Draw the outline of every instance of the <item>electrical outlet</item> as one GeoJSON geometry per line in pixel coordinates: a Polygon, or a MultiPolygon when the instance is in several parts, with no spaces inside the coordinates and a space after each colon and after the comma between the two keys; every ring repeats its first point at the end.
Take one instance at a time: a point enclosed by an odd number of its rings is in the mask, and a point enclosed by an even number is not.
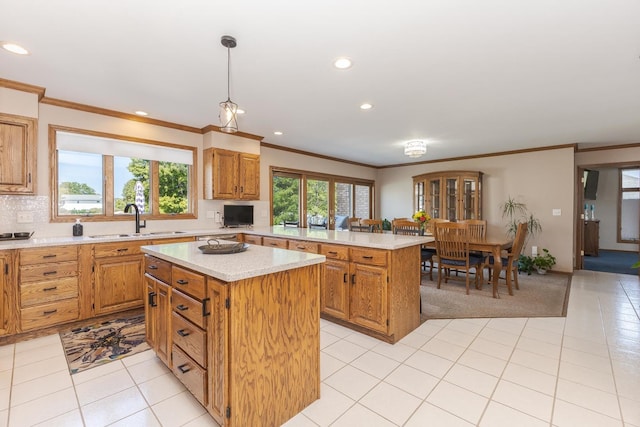
{"type": "Polygon", "coordinates": [[[220,212],[215,212],[215,222],[220,223],[221,223],[221,217],[220,212]]]}
{"type": "Polygon", "coordinates": [[[34,219],[33,218],[33,212],[18,212],[17,215],[17,223],[33,223],[34,219]]]}
{"type": "Polygon", "coordinates": [[[552,209],[552,215],[555,216],[561,216],[561,209],[552,209]]]}

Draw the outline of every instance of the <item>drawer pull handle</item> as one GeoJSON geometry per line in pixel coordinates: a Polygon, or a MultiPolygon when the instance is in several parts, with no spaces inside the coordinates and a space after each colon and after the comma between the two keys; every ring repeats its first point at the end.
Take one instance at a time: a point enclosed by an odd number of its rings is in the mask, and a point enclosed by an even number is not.
{"type": "Polygon", "coordinates": [[[354,274],[352,274],[352,285],[355,285],[356,282],[355,281],[356,275],[354,274]]]}
{"type": "Polygon", "coordinates": [[[304,250],[306,248],[303,246],[296,246],[296,248],[300,250],[304,250]]]}
{"type": "Polygon", "coordinates": [[[180,279],[175,282],[178,284],[183,285],[187,285],[188,283],[188,281],[186,280],[180,279]]]}
{"type": "Polygon", "coordinates": [[[46,271],[48,272],[43,272],[44,277],[45,276],[58,274],[57,273],[57,271],[46,271]]]}
{"type": "Polygon", "coordinates": [[[151,270],[156,270],[159,268],[155,265],[150,265],[147,267],[151,270]]]}
{"type": "Polygon", "coordinates": [[[124,252],[128,251],[128,248],[121,248],[117,249],[117,252],[124,252]]]}
{"type": "Polygon", "coordinates": [[[337,252],[335,251],[328,251],[327,253],[331,255],[337,255],[337,252]]]}
{"type": "Polygon", "coordinates": [[[365,255],[361,256],[365,259],[373,259],[373,256],[363,256],[365,255]]]}
{"type": "Polygon", "coordinates": [[[149,292],[148,295],[148,305],[151,307],[156,307],[157,305],[154,298],[155,298],[156,294],[157,296],[156,292],[149,292]]]}
{"type": "Polygon", "coordinates": [[[48,254],[50,255],[45,255],[41,258],[54,258],[58,256],[55,254],[48,254]]]}
{"type": "Polygon", "coordinates": [[[190,371],[192,369],[188,368],[188,364],[184,364],[177,367],[180,371],[182,373],[186,373],[190,371]]]}
{"type": "Polygon", "coordinates": [[[43,314],[45,315],[49,315],[57,312],[57,309],[53,309],[55,310],[44,311],[43,314]]]}
{"type": "Polygon", "coordinates": [[[206,298],[202,300],[202,317],[206,317],[210,315],[211,314],[208,310],[207,312],[207,302],[211,301],[210,300],[210,298],[206,298]]]}
{"type": "Polygon", "coordinates": [[[188,310],[188,307],[181,304],[176,307],[176,308],[181,311],[185,311],[188,310]]]}
{"type": "Polygon", "coordinates": [[[344,273],[343,280],[344,283],[347,283],[348,279],[347,278],[347,273],[344,273]]]}
{"type": "Polygon", "coordinates": [[[43,291],[53,291],[57,289],[57,286],[52,287],[44,288],[43,287],[43,291]]]}
{"type": "Polygon", "coordinates": [[[191,334],[187,332],[186,333],[184,329],[181,329],[177,331],[177,334],[181,336],[181,337],[185,337],[190,335],[191,334]]]}

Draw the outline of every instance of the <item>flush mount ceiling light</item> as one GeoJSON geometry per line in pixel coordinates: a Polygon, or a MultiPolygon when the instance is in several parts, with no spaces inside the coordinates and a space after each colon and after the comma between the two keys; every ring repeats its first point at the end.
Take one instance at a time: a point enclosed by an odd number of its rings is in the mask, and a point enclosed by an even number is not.
{"type": "Polygon", "coordinates": [[[148,116],[148,113],[146,112],[141,110],[137,110],[136,112],[135,110],[135,114],[139,116],[148,116]]]}
{"type": "Polygon", "coordinates": [[[11,42],[3,41],[0,44],[2,48],[12,53],[20,55],[28,55],[29,51],[23,47],[17,44],[11,42]]]}
{"type": "Polygon", "coordinates": [[[405,143],[404,154],[412,158],[416,158],[420,157],[426,153],[426,143],[421,140],[413,140],[405,143]]]}
{"type": "Polygon", "coordinates": [[[364,110],[368,110],[373,108],[373,105],[369,103],[364,103],[360,105],[360,109],[364,110]]]}
{"type": "Polygon", "coordinates": [[[274,131],[274,135],[279,135],[277,136],[283,135],[283,132],[281,131],[274,131]]]}
{"type": "Polygon", "coordinates": [[[221,44],[227,48],[228,54],[227,85],[228,96],[227,100],[219,104],[219,110],[220,130],[227,133],[234,133],[238,131],[237,120],[238,106],[230,100],[230,49],[236,47],[237,43],[235,38],[231,36],[225,35],[221,39],[221,44]]]}
{"type": "Polygon", "coordinates": [[[352,61],[348,58],[344,57],[340,57],[340,58],[335,59],[333,64],[335,68],[342,69],[347,69],[351,67],[352,65],[352,61]]]}

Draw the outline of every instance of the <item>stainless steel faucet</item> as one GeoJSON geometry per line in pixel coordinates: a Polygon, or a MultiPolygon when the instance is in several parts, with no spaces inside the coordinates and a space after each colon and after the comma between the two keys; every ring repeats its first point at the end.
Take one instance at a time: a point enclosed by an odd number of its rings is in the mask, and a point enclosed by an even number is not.
{"type": "Polygon", "coordinates": [[[129,213],[131,207],[134,207],[133,208],[135,212],[135,231],[136,233],[140,233],[140,229],[142,228],[146,228],[146,219],[145,221],[144,219],[142,224],[140,224],[140,214],[138,206],[135,204],[130,203],[125,206],[124,211],[125,213],[129,213]]]}

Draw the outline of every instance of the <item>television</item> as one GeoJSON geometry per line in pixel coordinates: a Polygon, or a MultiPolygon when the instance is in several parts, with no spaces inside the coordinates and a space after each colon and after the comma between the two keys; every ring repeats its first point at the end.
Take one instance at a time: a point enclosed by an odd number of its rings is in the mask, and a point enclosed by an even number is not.
{"type": "Polygon", "coordinates": [[[254,221],[254,205],[223,205],[223,223],[225,227],[235,227],[253,225],[254,221]]]}
{"type": "Polygon", "coordinates": [[[584,185],[584,200],[596,200],[597,190],[598,185],[599,171],[595,170],[585,170],[584,185]]]}

